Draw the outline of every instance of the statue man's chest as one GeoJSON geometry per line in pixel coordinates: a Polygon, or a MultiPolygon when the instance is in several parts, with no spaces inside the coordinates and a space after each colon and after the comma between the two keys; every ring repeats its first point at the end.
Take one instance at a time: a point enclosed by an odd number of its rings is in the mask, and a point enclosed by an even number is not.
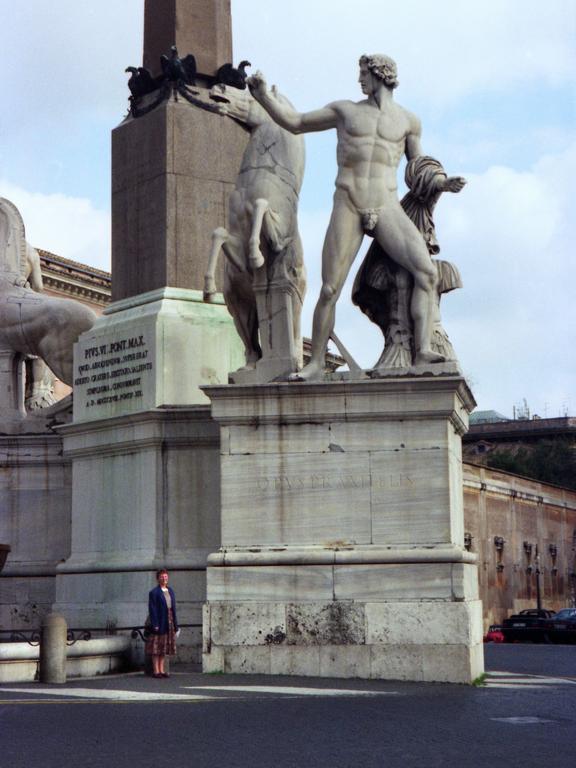
{"type": "Polygon", "coordinates": [[[345,130],[351,138],[380,140],[394,142],[400,142],[406,135],[406,125],[403,116],[399,115],[394,111],[381,112],[373,108],[360,108],[358,112],[348,115],[345,124],[345,130]]]}

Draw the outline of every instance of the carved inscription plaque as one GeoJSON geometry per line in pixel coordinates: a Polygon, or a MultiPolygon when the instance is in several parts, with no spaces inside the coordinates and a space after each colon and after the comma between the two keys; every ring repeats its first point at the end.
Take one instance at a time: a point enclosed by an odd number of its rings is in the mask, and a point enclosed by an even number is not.
{"type": "Polygon", "coordinates": [[[103,340],[81,349],[76,359],[74,386],[74,397],[89,418],[91,409],[118,403],[122,404],[133,403],[137,407],[142,401],[146,382],[152,376],[153,364],[145,335],[139,334],[111,340],[103,340]]]}
{"type": "Polygon", "coordinates": [[[222,517],[223,521],[223,545],[264,544],[276,543],[291,544],[325,543],[336,540],[361,544],[370,542],[370,506],[371,488],[369,462],[366,454],[323,453],[317,454],[301,453],[282,456],[261,453],[256,461],[254,455],[223,457],[222,517]]]}

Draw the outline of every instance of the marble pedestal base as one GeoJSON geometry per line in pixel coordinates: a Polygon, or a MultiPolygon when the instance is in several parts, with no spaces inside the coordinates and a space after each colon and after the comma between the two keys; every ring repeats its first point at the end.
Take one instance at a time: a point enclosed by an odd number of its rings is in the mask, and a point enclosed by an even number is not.
{"type": "Polygon", "coordinates": [[[464,549],[461,459],[461,440],[474,399],[459,375],[365,381],[206,388],[221,434],[222,548],[208,558],[207,601],[204,611],[204,670],[216,671],[398,679],[470,683],[483,672],[482,623],[475,556],[464,549]]]}
{"type": "MultiPolygon", "coordinates": [[[[54,600],[56,564],[64,560],[70,552],[71,469],[69,463],[62,455],[62,440],[46,423],[51,420],[38,416],[28,416],[16,421],[4,422],[0,442],[0,541],[10,543],[11,551],[0,579],[0,626],[3,630],[14,629],[38,629],[43,616],[50,611],[54,600]]],[[[53,422],[58,417],[53,406],[50,410],[53,422]]]]}
{"type": "MultiPolygon", "coordinates": [[[[454,602],[450,600],[426,602],[421,598],[410,600],[385,600],[379,594],[375,601],[343,600],[288,602],[210,601],[204,608],[203,668],[205,672],[216,672],[284,675],[470,683],[483,673],[482,618],[481,600],[454,602]]],[[[295,579],[286,570],[284,576],[289,583],[295,579]]],[[[210,575],[207,594],[211,594],[210,575]]]]}
{"type": "Polygon", "coordinates": [[[148,592],[156,585],[155,572],[159,567],[167,567],[177,598],[179,622],[197,626],[183,630],[179,644],[179,658],[186,661],[199,659],[201,640],[201,613],[205,595],[206,556],[218,546],[220,525],[219,436],[217,426],[211,421],[208,405],[185,408],[166,408],[93,422],[77,423],[61,428],[65,457],[72,463],[72,507],[70,556],[57,567],[55,611],[63,614],[71,627],[143,626],[147,613],[148,592]]]}
{"type": "Polygon", "coordinates": [[[221,295],[209,304],[203,303],[201,291],[172,288],[164,288],[115,302],[108,307],[92,328],[81,336],[74,349],[74,422],[82,422],[104,419],[166,406],[207,404],[207,399],[199,387],[204,384],[226,383],[229,371],[245,362],[242,346],[221,295]]]}

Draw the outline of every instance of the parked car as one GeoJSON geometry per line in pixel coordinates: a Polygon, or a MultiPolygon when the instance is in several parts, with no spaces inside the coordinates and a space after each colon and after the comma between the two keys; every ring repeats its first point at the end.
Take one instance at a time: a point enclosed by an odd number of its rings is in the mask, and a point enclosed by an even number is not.
{"type": "Polygon", "coordinates": [[[505,638],[505,642],[551,642],[551,637],[550,620],[555,614],[555,612],[547,609],[527,609],[521,611],[517,614],[511,616],[503,621],[502,630],[505,638]]]}
{"type": "Polygon", "coordinates": [[[548,622],[549,626],[550,634],[552,641],[558,643],[576,643],[576,608],[565,608],[557,612],[548,622]]]}
{"type": "Polygon", "coordinates": [[[492,642],[497,643],[503,643],[505,640],[501,625],[491,625],[486,633],[483,638],[483,642],[486,643],[492,642]]]}

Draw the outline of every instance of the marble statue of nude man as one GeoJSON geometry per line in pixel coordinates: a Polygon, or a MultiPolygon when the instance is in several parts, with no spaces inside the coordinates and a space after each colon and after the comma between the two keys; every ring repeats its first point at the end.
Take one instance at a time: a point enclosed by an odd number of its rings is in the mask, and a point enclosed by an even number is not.
{"type": "MultiPolygon", "coordinates": [[[[444,359],[430,348],[435,314],[437,272],[421,234],[401,207],[397,195],[397,170],[403,153],[409,160],[422,154],[420,143],[421,126],[418,118],[394,102],[393,91],[398,84],[396,64],[390,57],[376,54],[360,57],[359,83],[367,98],[359,102],[336,101],[318,110],[302,114],[274,98],[259,71],[247,81],[253,95],[280,126],[294,133],[313,132],[336,128],[338,170],[333,210],[325,239],[322,256],[322,289],[314,312],[311,361],[294,378],[301,380],[316,380],[323,375],[325,350],[335,322],[335,306],[365,234],[371,235],[391,258],[410,272],[414,281],[410,310],[414,326],[415,364],[440,362],[444,359]]],[[[457,191],[466,183],[457,177],[445,178],[443,191],[457,191]]]]}

